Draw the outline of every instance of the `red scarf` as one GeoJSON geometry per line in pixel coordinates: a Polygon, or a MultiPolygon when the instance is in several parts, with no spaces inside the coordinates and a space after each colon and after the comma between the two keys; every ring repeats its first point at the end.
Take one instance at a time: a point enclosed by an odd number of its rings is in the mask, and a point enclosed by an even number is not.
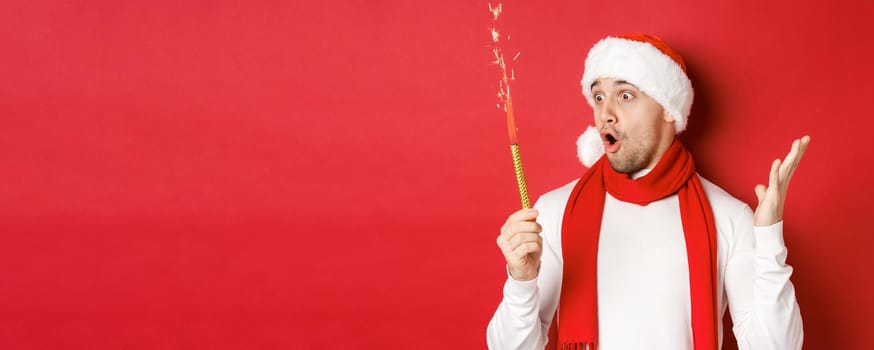
{"type": "Polygon", "coordinates": [[[597,284],[597,264],[599,237],[606,192],[621,201],[645,205],[677,193],[685,239],[689,271],[691,306],[691,326],[695,350],[717,350],[716,259],[716,231],[711,207],[704,192],[700,178],[696,175],[692,157],[679,141],[674,140],[657,165],[646,175],[636,180],[614,170],[606,162],[605,156],[593,165],[581,178],[570,195],[563,219],[562,240],[564,262],[563,277],[558,318],[558,344],[561,349],[596,349],[598,344],[597,284]]]}

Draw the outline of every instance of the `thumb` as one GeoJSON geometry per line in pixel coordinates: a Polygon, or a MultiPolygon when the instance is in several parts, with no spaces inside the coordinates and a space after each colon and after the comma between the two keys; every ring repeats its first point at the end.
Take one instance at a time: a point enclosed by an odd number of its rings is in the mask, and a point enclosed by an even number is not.
{"type": "Polygon", "coordinates": [[[755,187],[755,191],[757,198],[758,196],[758,203],[761,204],[765,197],[766,190],[766,186],[761,184],[759,184],[755,187]]]}

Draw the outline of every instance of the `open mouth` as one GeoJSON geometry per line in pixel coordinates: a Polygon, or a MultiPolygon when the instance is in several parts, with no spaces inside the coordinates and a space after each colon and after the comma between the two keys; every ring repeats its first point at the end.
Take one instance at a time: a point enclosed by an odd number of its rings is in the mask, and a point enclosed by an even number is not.
{"type": "Polygon", "coordinates": [[[617,152],[621,144],[620,140],[616,134],[616,131],[608,128],[604,128],[601,132],[602,139],[604,143],[606,153],[612,153],[617,152]]]}
{"type": "Polygon", "coordinates": [[[616,143],[617,139],[612,135],[608,133],[608,134],[605,135],[605,139],[610,145],[614,145],[616,143]]]}

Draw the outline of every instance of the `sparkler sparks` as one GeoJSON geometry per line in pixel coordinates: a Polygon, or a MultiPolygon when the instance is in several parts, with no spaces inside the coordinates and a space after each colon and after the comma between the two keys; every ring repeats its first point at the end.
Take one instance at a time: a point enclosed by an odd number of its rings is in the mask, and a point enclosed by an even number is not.
{"type": "Polygon", "coordinates": [[[496,22],[502,10],[502,4],[499,3],[496,7],[492,7],[492,6],[489,2],[488,7],[489,5],[489,11],[492,13],[494,22],[495,20],[496,22]]]}
{"type": "MultiPolygon", "coordinates": [[[[516,143],[516,137],[515,122],[513,117],[512,102],[510,90],[510,82],[515,80],[515,72],[508,64],[501,47],[501,35],[497,28],[499,18],[502,11],[502,4],[498,3],[495,7],[489,4],[489,11],[492,13],[493,25],[489,30],[493,42],[492,51],[495,59],[491,62],[498,66],[501,72],[501,78],[499,81],[499,90],[497,95],[499,100],[498,107],[502,109],[507,113],[509,133],[511,143],[516,143]]],[[[517,51],[509,62],[513,62],[517,60],[520,54],[517,51]]],[[[510,41],[510,36],[506,35],[506,40],[510,41]]]]}

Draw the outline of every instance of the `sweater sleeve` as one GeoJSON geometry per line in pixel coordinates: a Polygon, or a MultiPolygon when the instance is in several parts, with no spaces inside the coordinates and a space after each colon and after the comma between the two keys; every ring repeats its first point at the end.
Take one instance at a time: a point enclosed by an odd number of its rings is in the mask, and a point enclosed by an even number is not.
{"type": "Polygon", "coordinates": [[[733,330],[740,350],[779,349],[801,349],[803,338],[802,320],[795,296],[794,287],[790,280],[793,268],[786,264],[787,250],[783,240],[783,222],[765,227],[753,227],[753,211],[745,204],[742,213],[734,224],[734,240],[726,267],[725,285],[730,311],[734,325],[733,330]]]}
{"type": "Polygon", "coordinates": [[[560,223],[564,207],[551,202],[545,194],[534,206],[540,213],[537,221],[542,225],[543,251],[541,258],[541,265],[538,277],[530,281],[517,281],[508,274],[503,290],[503,297],[488,326],[487,333],[487,342],[489,349],[543,349],[548,341],[548,333],[559,297],[562,269],[560,254],[560,223]]]}

